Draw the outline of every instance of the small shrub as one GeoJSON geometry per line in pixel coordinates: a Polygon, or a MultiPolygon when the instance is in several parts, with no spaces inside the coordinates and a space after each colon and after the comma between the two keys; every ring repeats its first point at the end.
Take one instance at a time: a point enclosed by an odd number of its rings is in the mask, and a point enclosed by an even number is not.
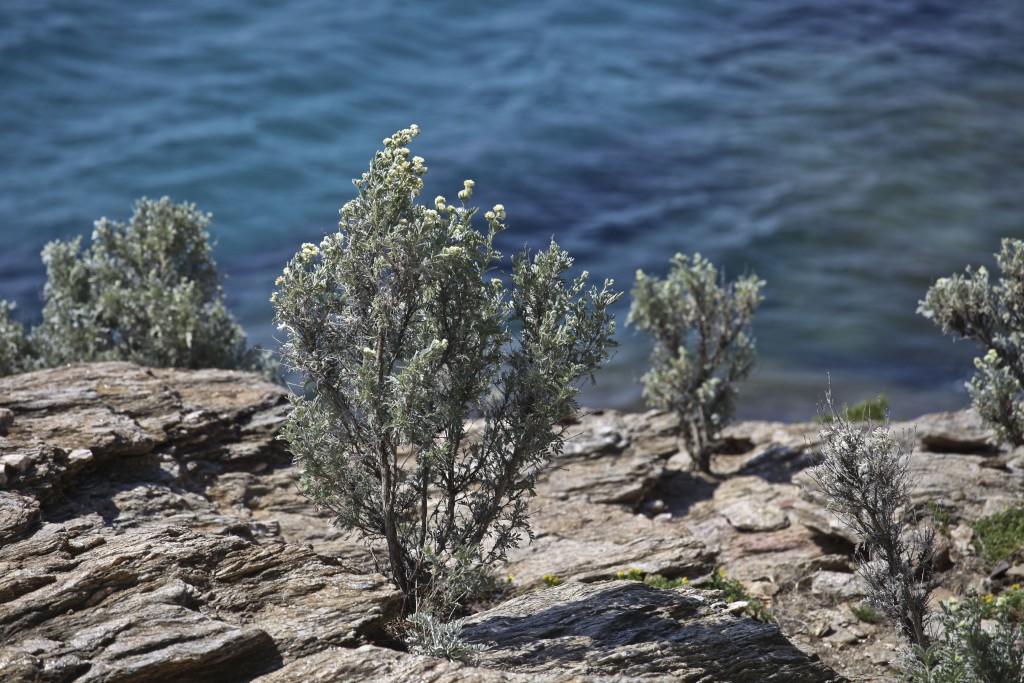
{"type": "MultiPolygon", "coordinates": [[[[889,413],[889,402],[885,394],[880,394],[877,398],[864,400],[849,407],[844,407],[843,412],[845,418],[851,422],[883,422],[889,413]]],[[[820,413],[816,417],[816,422],[823,424],[832,421],[832,415],[820,413]]]]}
{"type": "Polygon", "coordinates": [[[41,252],[48,271],[42,324],[30,333],[30,342],[46,367],[79,361],[128,360],[150,366],[196,368],[252,368],[258,363],[246,352],[245,334],[224,306],[223,295],[207,232],[211,219],[191,204],[174,205],[167,197],[157,201],[141,198],[128,225],[104,219],[96,221],[91,246],[83,251],[81,237],[67,242],[53,241],[41,252]]]}
{"type": "Polygon", "coordinates": [[[728,577],[724,568],[718,568],[711,576],[707,584],[699,587],[721,590],[727,601],[731,603],[743,601],[747,603],[747,612],[754,618],[760,621],[767,622],[774,620],[774,616],[767,608],[764,603],[748,593],[745,586],[740,580],[728,577]]]}
{"type": "Polygon", "coordinates": [[[826,396],[825,409],[833,418],[821,428],[821,459],[809,472],[811,478],[818,486],[828,508],[856,533],[863,545],[858,557],[859,571],[867,586],[868,602],[896,624],[910,643],[926,651],[930,641],[925,629],[928,612],[928,597],[936,585],[933,579],[934,557],[934,530],[918,527],[905,534],[903,526],[913,522],[910,493],[912,484],[909,472],[910,444],[893,437],[888,424],[860,428],[835,411],[830,392],[826,396]]]}
{"type": "Polygon", "coordinates": [[[978,520],[974,525],[974,533],[972,544],[976,550],[980,552],[988,570],[1002,559],[1015,559],[1024,548],[1024,508],[1013,508],[978,520]]]}
{"type": "Polygon", "coordinates": [[[1024,444],[1024,308],[1024,241],[1016,239],[1003,239],[995,260],[1003,275],[996,284],[991,284],[987,268],[983,267],[937,280],[919,303],[918,313],[931,320],[945,333],[960,339],[970,339],[980,343],[987,352],[974,361],[977,372],[967,385],[974,407],[999,438],[1016,446],[1024,444]]]}
{"type": "Polygon", "coordinates": [[[460,636],[465,622],[462,618],[445,623],[435,618],[430,611],[415,612],[406,618],[409,627],[405,639],[413,653],[470,664],[475,663],[479,653],[487,649],[485,645],[468,643],[460,636]]]}
{"type": "Polygon", "coordinates": [[[710,473],[710,458],[720,431],[733,416],[737,383],[748,377],[754,362],[754,341],[748,334],[753,315],[763,299],[759,291],[765,283],[752,274],[726,286],[713,264],[697,253],[692,259],[682,254],[675,254],[666,280],[658,280],[638,270],[628,322],[652,334],[654,341],[650,371],[643,376],[644,394],[650,405],[674,411],[679,417],[682,441],[699,471],[710,473]]]}
{"type": "Polygon", "coordinates": [[[881,616],[870,603],[863,602],[857,605],[851,606],[851,612],[859,621],[870,624],[876,624],[880,622],[881,616]]]}
{"type": "Polygon", "coordinates": [[[642,579],[646,584],[658,589],[667,590],[689,585],[689,579],[685,577],[670,579],[658,574],[649,574],[642,579]]]}
{"type": "Polygon", "coordinates": [[[1006,610],[1002,613],[1008,620],[1018,623],[1024,623],[1024,589],[1019,583],[1013,585],[1001,595],[993,601],[991,595],[988,596],[990,605],[992,609],[983,615],[987,618],[994,618],[998,615],[997,608],[1006,610]]]}
{"type": "Polygon", "coordinates": [[[626,570],[617,572],[617,577],[620,579],[641,582],[645,581],[647,574],[645,571],[637,568],[627,568],[626,570]]]}
{"type": "Polygon", "coordinates": [[[992,600],[992,596],[969,595],[961,601],[953,598],[942,604],[938,616],[941,634],[940,639],[930,648],[914,647],[915,658],[906,664],[905,679],[914,683],[1020,683],[1024,678],[1024,630],[1002,598],[992,600]]]}
{"type": "Polygon", "coordinates": [[[526,252],[512,259],[511,271],[503,281],[493,237],[504,228],[505,210],[500,204],[485,213],[486,234],[473,227],[476,210],[468,207],[474,182],[465,180],[458,207],[437,196],[431,208],[417,202],[427,170],[421,157],[410,157],[408,146],[419,131],[414,126],[388,138],[356,185],[358,195],[343,207],[338,231],[317,245],[305,244],[284,270],[272,298],[279,327],[288,337],[281,349],[285,364],[304,378],[304,393],[293,398],[294,408],[283,431],[299,466],[303,493],[334,515],[335,523],[370,541],[383,541],[388,553],[378,564],[406,596],[406,614],[431,608],[445,617],[473,588],[437,588],[497,562],[529,532],[527,505],[540,472],[563,447],[561,420],[575,410],[579,386],[607,360],[614,327],[608,308],[620,297],[606,280],[602,289],[587,288],[588,274],[567,278],[573,260],[554,243],[531,258],[526,252]],[[468,439],[466,418],[479,414],[479,431],[468,439]]]}

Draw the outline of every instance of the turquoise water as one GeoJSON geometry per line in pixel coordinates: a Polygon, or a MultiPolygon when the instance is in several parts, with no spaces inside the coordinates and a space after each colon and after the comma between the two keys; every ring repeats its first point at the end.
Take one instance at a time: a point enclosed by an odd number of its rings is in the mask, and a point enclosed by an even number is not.
{"type": "MultiPolygon", "coordinates": [[[[768,282],[756,326],[761,366],[741,396],[741,416],[798,419],[812,415],[829,373],[838,400],[851,402],[887,391],[897,416],[963,406],[974,346],[953,343],[913,312],[931,281],[971,264],[990,264],[1001,236],[1024,237],[1024,7],[1019,1],[689,1],[497,3],[299,0],[288,2],[8,0],[0,4],[0,297],[17,300],[26,321],[38,315],[44,271],[37,253],[48,240],[89,233],[98,216],[127,220],[134,197],[168,195],[211,211],[229,304],[255,343],[274,345],[269,302],[273,279],[299,245],[336,228],[337,212],[383,137],[415,121],[424,131],[413,148],[431,167],[426,194],[454,197],[464,178],[474,178],[478,202],[507,206],[510,229],[501,242],[506,254],[554,237],[590,272],[630,287],[636,268],[663,273],[673,251],[701,251],[734,275],[754,271],[768,282]]],[[[593,406],[638,407],[647,346],[632,330],[620,330],[621,348],[583,402],[593,406]]]]}

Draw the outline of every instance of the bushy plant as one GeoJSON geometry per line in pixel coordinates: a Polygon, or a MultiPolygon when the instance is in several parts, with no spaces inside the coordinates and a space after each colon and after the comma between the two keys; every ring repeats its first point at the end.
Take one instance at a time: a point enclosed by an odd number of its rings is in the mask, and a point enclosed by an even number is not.
{"type": "Polygon", "coordinates": [[[446,622],[435,618],[431,611],[427,610],[411,614],[406,619],[409,626],[406,638],[412,652],[422,655],[470,664],[474,663],[480,652],[486,649],[486,645],[469,643],[460,636],[465,620],[457,619],[446,622]]]}
{"type": "Polygon", "coordinates": [[[974,361],[977,372],[967,385],[975,409],[1001,440],[1017,445],[1024,444],[1024,326],[1024,241],[1016,239],[1003,239],[995,260],[1004,275],[994,285],[985,266],[937,280],[920,303],[917,312],[931,320],[945,333],[960,339],[972,339],[986,348],[986,353],[974,361]]]}
{"type": "Polygon", "coordinates": [[[833,418],[820,429],[821,459],[808,473],[821,492],[809,492],[815,496],[823,496],[826,506],[855,532],[862,543],[858,551],[859,572],[867,587],[867,601],[898,626],[910,643],[925,650],[930,645],[926,629],[929,596],[936,585],[934,578],[934,531],[929,527],[915,527],[911,498],[912,483],[909,471],[909,458],[912,448],[908,442],[894,437],[887,422],[859,427],[834,409],[830,391],[826,396],[824,410],[833,418]]]}
{"type": "Polygon", "coordinates": [[[683,254],[676,254],[664,281],[638,271],[632,292],[633,300],[627,322],[650,333],[654,341],[650,371],[643,376],[644,395],[650,405],[673,411],[678,415],[683,443],[699,471],[710,473],[710,458],[720,431],[733,415],[737,383],[749,376],[755,357],[755,343],[748,333],[754,313],[763,299],[759,291],[765,283],[752,274],[727,285],[713,264],[698,253],[691,259],[683,254]]]}
{"type": "Polygon", "coordinates": [[[247,354],[245,334],[224,306],[221,286],[209,239],[210,215],[202,213],[192,204],[174,204],[167,197],[159,200],[140,199],[128,225],[103,218],[95,223],[91,246],[83,250],[81,236],[68,242],[53,241],[41,252],[48,274],[42,324],[30,333],[30,343],[45,367],[79,361],[129,360],[148,366],[241,368],[256,366],[256,359],[247,354]]]}
{"type": "Polygon", "coordinates": [[[273,298],[278,326],[288,335],[282,347],[283,362],[304,377],[304,388],[283,431],[301,470],[301,489],[316,503],[333,514],[337,525],[387,547],[379,565],[405,594],[407,613],[428,609],[433,585],[464,574],[458,566],[490,566],[529,533],[527,505],[539,473],[563,447],[561,419],[574,412],[579,385],[606,361],[614,327],[608,308],[619,298],[607,280],[601,289],[587,287],[588,276],[566,277],[573,260],[554,243],[531,258],[526,251],[514,258],[506,281],[497,269],[503,261],[493,242],[507,215],[500,204],[484,214],[486,233],[473,228],[474,209],[468,207],[474,182],[465,180],[458,207],[438,196],[430,208],[417,202],[427,170],[421,157],[410,157],[408,146],[419,131],[415,126],[388,137],[362,177],[354,181],[358,196],[343,207],[338,233],[326,236],[319,246],[306,243],[285,269],[273,298]],[[469,439],[466,418],[479,415],[478,429],[469,439]]]}
{"type": "Polygon", "coordinates": [[[916,683],[1020,683],[1024,678],[1024,628],[1004,598],[993,599],[992,595],[980,596],[972,593],[961,601],[953,598],[941,604],[938,618],[941,636],[934,646],[924,649],[918,646],[914,650],[915,657],[906,666],[906,680],[916,683]]]}
{"type": "Polygon", "coordinates": [[[5,300],[0,300],[0,376],[15,374],[27,371],[35,368],[38,362],[28,343],[23,325],[10,317],[17,305],[5,300]]]}

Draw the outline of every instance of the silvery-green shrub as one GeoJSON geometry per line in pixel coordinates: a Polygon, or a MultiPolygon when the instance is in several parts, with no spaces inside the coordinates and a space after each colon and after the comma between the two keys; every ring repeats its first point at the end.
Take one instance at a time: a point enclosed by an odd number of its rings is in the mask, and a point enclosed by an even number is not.
{"type": "Polygon", "coordinates": [[[294,408],[283,431],[301,470],[301,489],[316,503],[333,514],[336,524],[386,548],[379,565],[405,594],[407,614],[427,609],[437,583],[465,573],[461,565],[490,566],[529,533],[527,505],[539,473],[563,447],[561,420],[574,411],[579,385],[607,360],[614,327],[608,308],[619,298],[607,280],[602,288],[587,287],[588,276],[567,277],[572,259],[554,243],[531,258],[526,251],[514,258],[507,274],[493,237],[504,228],[505,208],[498,204],[484,214],[485,233],[473,227],[476,210],[468,206],[474,182],[466,180],[457,206],[438,196],[429,207],[418,201],[427,169],[421,157],[410,157],[408,146],[419,129],[413,126],[388,138],[356,185],[358,195],[342,207],[338,233],[327,235],[319,245],[305,244],[283,271],[272,298],[279,328],[288,335],[282,346],[283,363],[304,378],[303,393],[293,398],[294,408]],[[470,415],[478,418],[472,434],[465,422],[470,415]]]}
{"type": "Polygon", "coordinates": [[[916,525],[911,500],[912,480],[909,470],[909,458],[912,448],[908,441],[894,436],[887,421],[859,426],[835,409],[829,392],[826,396],[824,411],[832,417],[820,429],[820,461],[807,472],[818,490],[809,493],[819,499],[855,533],[861,542],[858,554],[859,572],[866,585],[868,602],[894,623],[912,645],[925,650],[930,646],[927,630],[928,599],[936,584],[934,580],[934,531],[929,527],[916,525]]]}
{"type": "Polygon", "coordinates": [[[30,343],[46,367],[80,361],[128,360],[150,366],[196,368],[240,368],[255,365],[247,352],[244,332],[227,310],[209,239],[210,216],[199,211],[192,203],[174,204],[166,197],[159,200],[139,199],[129,225],[104,218],[95,223],[91,246],[83,250],[81,237],[48,243],[41,254],[47,269],[42,323],[30,333],[30,343]]]}
{"type": "Polygon", "coordinates": [[[23,325],[10,317],[16,305],[5,300],[0,300],[0,376],[15,374],[36,368],[37,360],[29,347],[23,325]]]}
{"type": "Polygon", "coordinates": [[[941,604],[938,619],[940,635],[935,644],[928,649],[914,648],[914,656],[905,667],[905,680],[915,683],[1018,683],[1024,679],[1024,627],[1002,598],[994,599],[992,595],[982,596],[971,594],[960,600],[953,598],[941,604]]]}
{"type": "Polygon", "coordinates": [[[967,385],[975,409],[1001,440],[1017,445],[1024,444],[1024,326],[1024,241],[1016,239],[1003,239],[995,260],[1003,275],[996,283],[991,282],[988,270],[983,266],[937,280],[919,303],[918,313],[931,320],[946,333],[960,339],[972,339],[986,348],[986,353],[974,361],[977,372],[967,385]]]}
{"type": "Polygon", "coordinates": [[[407,642],[414,653],[437,658],[443,658],[468,664],[473,664],[480,652],[486,649],[485,645],[469,643],[460,636],[465,622],[462,618],[444,622],[436,618],[429,609],[409,615],[406,619],[409,626],[407,642]]]}
{"type": "Polygon", "coordinates": [[[683,254],[675,254],[667,277],[662,280],[638,271],[632,292],[633,300],[627,322],[650,334],[654,341],[650,370],[643,377],[644,395],[651,406],[671,410],[679,416],[682,441],[699,471],[710,472],[710,458],[720,432],[733,415],[738,383],[749,375],[755,359],[755,343],[748,333],[755,311],[763,300],[760,290],[764,283],[753,274],[726,285],[713,264],[698,253],[691,259],[683,254]]]}

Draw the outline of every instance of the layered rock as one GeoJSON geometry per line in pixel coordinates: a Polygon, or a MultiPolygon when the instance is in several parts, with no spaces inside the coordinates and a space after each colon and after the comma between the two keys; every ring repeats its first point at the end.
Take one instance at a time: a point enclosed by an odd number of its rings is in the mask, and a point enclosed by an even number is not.
{"type": "MultiPolygon", "coordinates": [[[[473,617],[465,637],[490,646],[476,667],[440,661],[380,647],[390,643],[385,625],[398,616],[399,596],[374,569],[366,548],[346,537],[300,495],[289,456],[275,436],[289,408],[286,391],[252,375],[238,372],[156,370],[105,362],[0,379],[0,680],[51,681],[242,680],[283,681],[510,681],[741,680],[749,669],[765,680],[835,680],[835,675],[807,652],[855,680],[884,680],[891,675],[898,637],[888,626],[860,623],[849,609],[862,599],[851,558],[856,540],[812,495],[804,470],[814,460],[817,426],[748,422],[727,429],[727,452],[713,458],[714,479],[690,474],[688,456],[677,449],[674,418],[664,413],[591,412],[569,425],[565,453],[542,478],[531,510],[535,541],[511,552],[505,568],[521,597],[473,617]],[[714,591],[655,591],[639,583],[609,581],[629,568],[699,583],[720,566],[774,610],[779,626],[751,621],[714,591]],[[547,573],[559,577],[562,586],[539,590],[547,573]]],[[[989,434],[970,412],[922,417],[908,437],[915,444],[916,504],[938,504],[948,512],[947,558],[971,566],[970,522],[1023,500],[1024,453],[999,451],[988,445],[989,434]]],[[[961,571],[958,587],[974,580],[961,571]]]]}
{"type": "MultiPolygon", "coordinates": [[[[212,370],[191,372],[146,369],[122,362],[67,367],[0,379],[0,406],[6,411],[0,436],[0,471],[4,476],[0,510],[0,679],[16,681],[79,681],[246,680],[328,647],[350,647],[387,637],[383,627],[397,617],[402,597],[382,576],[344,565],[339,559],[284,541],[277,524],[258,520],[246,506],[246,497],[217,496],[234,478],[261,475],[294,483],[288,456],[275,436],[289,407],[285,391],[251,374],[212,370]]],[[[307,508],[312,525],[329,526],[307,508]]]]}
{"type": "Polygon", "coordinates": [[[481,656],[482,665],[534,674],[559,674],[566,679],[586,675],[648,681],[729,681],[733,683],[811,683],[840,680],[833,671],[813,661],[784,638],[776,626],[736,616],[718,592],[689,589],[659,590],[637,581],[616,581],[591,584],[573,583],[527,594],[471,618],[463,632],[466,640],[490,646],[481,656]]]}

